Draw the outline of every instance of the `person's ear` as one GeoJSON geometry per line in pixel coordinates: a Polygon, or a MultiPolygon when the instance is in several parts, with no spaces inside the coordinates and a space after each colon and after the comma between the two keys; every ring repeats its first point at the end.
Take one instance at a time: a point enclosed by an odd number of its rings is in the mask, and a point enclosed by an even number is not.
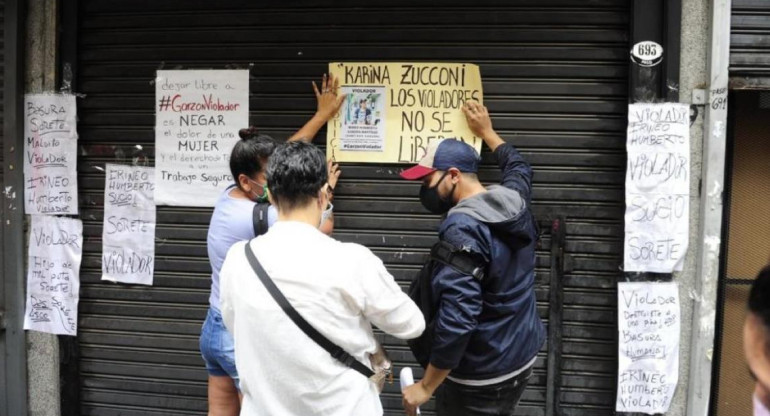
{"type": "Polygon", "coordinates": [[[272,195],[269,188],[267,188],[267,192],[268,200],[271,205],[275,205],[275,203],[273,199],[272,195]]]}
{"type": "Polygon", "coordinates": [[[460,180],[462,173],[456,168],[450,168],[449,171],[450,180],[452,184],[457,184],[460,180]]]}
{"type": "Polygon", "coordinates": [[[252,191],[251,190],[252,186],[250,181],[247,175],[243,174],[239,174],[238,179],[238,181],[240,189],[247,193],[252,191]]]}

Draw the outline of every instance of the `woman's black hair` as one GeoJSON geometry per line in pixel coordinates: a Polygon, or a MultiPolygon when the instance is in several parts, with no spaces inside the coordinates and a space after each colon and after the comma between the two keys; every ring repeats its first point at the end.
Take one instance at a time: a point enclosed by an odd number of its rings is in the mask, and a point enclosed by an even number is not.
{"type": "Polygon", "coordinates": [[[273,202],[279,210],[285,210],[290,211],[296,208],[303,207],[316,197],[321,189],[328,182],[328,171],[325,156],[321,150],[315,145],[300,141],[295,142],[288,142],[277,147],[268,164],[267,175],[267,180],[273,202]]]}
{"type": "Polygon", "coordinates": [[[243,174],[251,178],[265,168],[265,164],[276,148],[276,142],[271,136],[259,134],[255,126],[239,130],[240,139],[235,145],[232,150],[230,160],[230,170],[236,185],[240,187],[238,177],[243,174]]]}

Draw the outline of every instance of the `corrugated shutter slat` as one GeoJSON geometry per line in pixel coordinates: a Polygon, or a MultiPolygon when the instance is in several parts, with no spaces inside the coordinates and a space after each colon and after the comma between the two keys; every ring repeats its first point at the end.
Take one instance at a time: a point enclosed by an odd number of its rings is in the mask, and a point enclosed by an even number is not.
{"type": "Polygon", "coordinates": [[[770,87],[770,2],[762,0],[732,0],[730,51],[730,77],[749,79],[749,85],[758,82],[770,87]]]}

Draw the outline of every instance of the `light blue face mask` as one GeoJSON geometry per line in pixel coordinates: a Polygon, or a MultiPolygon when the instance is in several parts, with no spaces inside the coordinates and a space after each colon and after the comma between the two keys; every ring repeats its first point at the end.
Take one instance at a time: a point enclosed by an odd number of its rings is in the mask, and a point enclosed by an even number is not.
{"type": "Polygon", "coordinates": [[[319,228],[330,218],[332,217],[333,211],[333,204],[329,201],[327,209],[322,212],[319,228]]]}

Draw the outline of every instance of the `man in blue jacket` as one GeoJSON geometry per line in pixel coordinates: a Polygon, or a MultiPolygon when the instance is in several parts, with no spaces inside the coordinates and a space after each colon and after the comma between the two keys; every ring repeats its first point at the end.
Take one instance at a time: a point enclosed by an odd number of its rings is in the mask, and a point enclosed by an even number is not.
{"type": "Polygon", "coordinates": [[[476,136],[481,137],[494,154],[502,171],[502,184],[485,188],[479,181],[477,175],[480,158],[472,147],[460,141],[450,139],[432,142],[419,164],[402,172],[403,179],[423,181],[420,199],[425,208],[436,214],[448,214],[439,227],[439,239],[481,266],[484,273],[472,273],[449,264],[440,264],[432,268],[430,284],[432,303],[436,305],[430,332],[426,331],[430,346],[429,360],[423,380],[403,390],[405,409],[410,416],[436,392],[438,414],[442,416],[461,415],[512,415],[531,375],[537,354],[545,339],[545,329],[537,311],[534,287],[535,251],[537,240],[537,228],[531,212],[531,168],[514,147],[504,142],[493,128],[487,109],[475,101],[468,101],[463,108],[469,126],[476,136]]]}

